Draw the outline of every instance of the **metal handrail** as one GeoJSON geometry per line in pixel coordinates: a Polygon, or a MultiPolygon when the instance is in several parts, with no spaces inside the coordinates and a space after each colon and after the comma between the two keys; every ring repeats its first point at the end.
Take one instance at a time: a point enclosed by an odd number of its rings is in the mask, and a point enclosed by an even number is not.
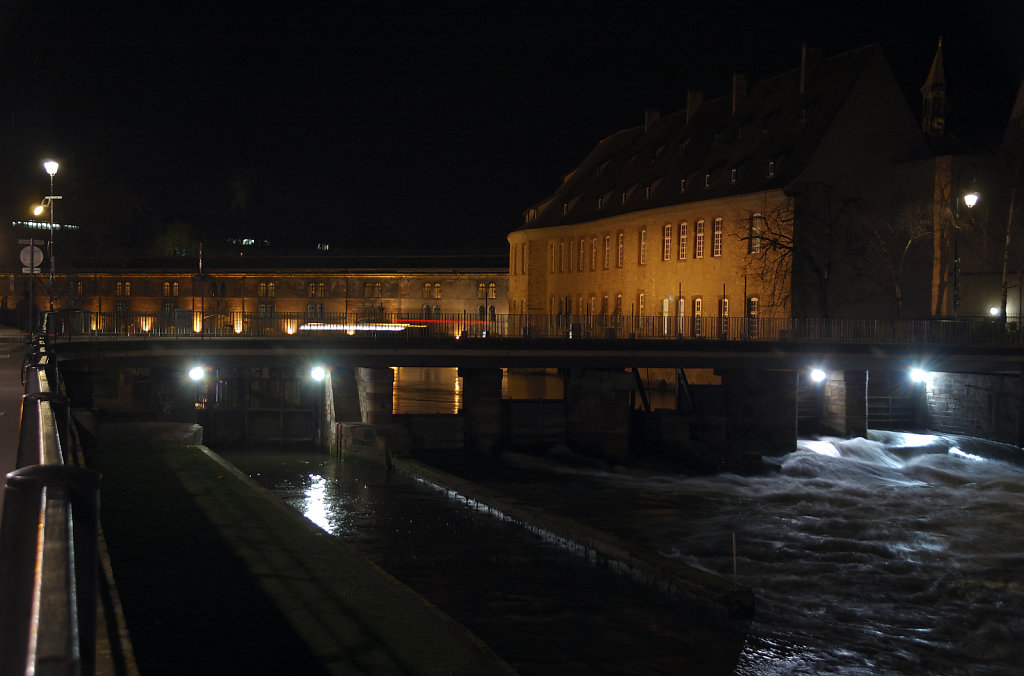
{"type": "Polygon", "coordinates": [[[18,468],[6,475],[3,522],[0,526],[0,644],[0,674],[91,674],[95,673],[98,552],[98,474],[90,469],[65,463],[63,450],[67,441],[67,401],[53,386],[59,381],[53,362],[46,357],[45,340],[34,341],[32,357],[27,363],[18,449],[18,468]]]}
{"type": "Polygon", "coordinates": [[[56,340],[136,340],[217,337],[266,337],[319,338],[351,334],[440,339],[485,337],[511,339],[575,339],[822,343],[969,345],[1024,345],[1024,334],[1017,318],[974,317],[953,319],[893,320],[855,319],[810,319],[775,317],[592,315],[498,314],[394,312],[325,313],[314,317],[301,313],[230,312],[213,314],[185,311],[173,313],[64,311],[47,323],[56,340]]]}

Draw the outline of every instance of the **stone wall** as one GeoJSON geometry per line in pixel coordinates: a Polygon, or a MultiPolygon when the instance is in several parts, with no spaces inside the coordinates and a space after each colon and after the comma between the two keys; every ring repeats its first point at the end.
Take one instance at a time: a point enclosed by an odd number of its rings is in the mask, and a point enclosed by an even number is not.
{"type": "Polygon", "coordinates": [[[927,427],[936,431],[974,436],[1011,444],[1022,445],[1022,388],[1020,376],[1012,376],[934,373],[926,389],[923,424],[927,427]]]}

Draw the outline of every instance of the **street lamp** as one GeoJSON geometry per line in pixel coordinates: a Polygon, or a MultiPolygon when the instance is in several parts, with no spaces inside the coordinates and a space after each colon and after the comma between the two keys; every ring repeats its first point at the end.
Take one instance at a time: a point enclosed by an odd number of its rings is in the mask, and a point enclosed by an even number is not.
{"type": "Polygon", "coordinates": [[[961,198],[968,209],[972,209],[978,202],[980,195],[973,187],[975,180],[975,168],[973,164],[962,164],[957,174],[954,196],[954,278],[953,301],[953,319],[958,317],[960,301],[960,273],[961,265],[959,253],[960,211],[960,204],[961,198]],[[970,189],[962,193],[961,188],[964,171],[968,169],[972,170],[969,185],[970,189]]]}
{"type": "Polygon", "coordinates": [[[50,177],[50,192],[34,210],[36,216],[41,215],[44,209],[48,209],[49,215],[49,259],[50,263],[49,278],[49,310],[53,312],[53,292],[55,267],[54,256],[54,206],[53,202],[63,198],[54,194],[54,175],[58,172],[59,165],[56,161],[50,160],[46,160],[43,164],[45,170],[50,177]]]}

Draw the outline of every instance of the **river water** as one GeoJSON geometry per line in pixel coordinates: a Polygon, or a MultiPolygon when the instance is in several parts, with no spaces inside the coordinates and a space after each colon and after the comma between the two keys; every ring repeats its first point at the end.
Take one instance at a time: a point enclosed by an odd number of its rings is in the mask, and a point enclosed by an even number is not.
{"type": "MultiPolygon", "coordinates": [[[[757,596],[757,616],[741,638],[701,626],[700,618],[681,613],[673,630],[672,609],[661,615],[656,602],[634,587],[619,588],[606,577],[580,579],[580,588],[620,608],[639,608],[643,611],[619,613],[580,633],[609,631],[619,642],[604,638],[609,656],[587,666],[588,649],[559,663],[540,656],[560,645],[543,641],[557,630],[538,618],[567,611],[546,606],[544,591],[523,592],[519,603],[504,607],[511,616],[525,616],[533,606],[533,624],[544,629],[517,645],[496,645],[499,654],[526,653],[510,660],[524,673],[589,673],[884,674],[1014,674],[1024,666],[1024,467],[1017,464],[1019,451],[973,439],[877,432],[870,439],[802,439],[792,453],[765,461],[776,470],[754,478],[731,475],[696,477],[644,467],[612,467],[562,451],[542,455],[504,454],[501,463],[467,463],[457,454],[433,456],[430,461],[489,487],[635,541],[668,556],[751,587],[757,596]],[[669,642],[668,652],[646,654],[669,642]]],[[[445,553],[457,548],[472,551],[496,537],[466,516],[480,511],[413,482],[346,475],[346,465],[315,454],[239,452],[228,457],[327,530],[353,543],[387,569],[405,569],[417,585],[427,583],[445,565],[474,567],[445,553]],[[446,535],[411,538],[428,503],[448,515],[446,535]],[[399,493],[380,498],[380,486],[403,485],[399,493]],[[412,511],[396,506],[405,500],[412,511]]],[[[522,582],[505,577],[510,568],[526,568],[529,578],[541,577],[549,561],[526,554],[485,584],[517,586],[522,582]]],[[[505,533],[510,549],[476,554],[491,564],[533,546],[505,533]]],[[[478,628],[464,622],[490,643],[508,629],[478,628]]],[[[585,565],[568,576],[590,575],[585,565]]],[[[576,607],[578,624],[589,611],[576,607]]]]}

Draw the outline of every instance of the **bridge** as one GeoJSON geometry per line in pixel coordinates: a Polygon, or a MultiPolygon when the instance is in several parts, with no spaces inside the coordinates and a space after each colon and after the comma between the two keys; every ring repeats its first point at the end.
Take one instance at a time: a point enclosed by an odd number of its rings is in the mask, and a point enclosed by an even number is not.
{"type": "MultiPolygon", "coordinates": [[[[216,324],[208,321],[195,328],[147,323],[141,318],[78,315],[50,316],[47,345],[37,345],[29,367],[18,442],[7,426],[8,447],[17,448],[17,471],[8,475],[3,503],[8,506],[12,486],[30,503],[3,512],[0,565],[6,591],[3,615],[5,672],[45,663],[80,665],[95,660],[96,627],[88,607],[96,602],[94,590],[74,582],[94,574],[95,552],[73,548],[90,539],[88,528],[95,528],[95,478],[83,467],[64,468],[68,446],[61,436],[67,425],[67,401],[52,386],[58,382],[56,366],[69,375],[100,369],[149,369],[179,376],[187,365],[201,362],[208,370],[240,372],[255,368],[303,370],[313,364],[328,364],[339,374],[333,387],[325,385],[323,395],[339,399],[348,382],[366,404],[349,424],[388,428],[391,366],[456,366],[463,377],[467,447],[487,452],[501,435],[499,409],[501,368],[557,368],[567,372],[566,418],[575,420],[573,435],[596,444],[620,443],[630,423],[621,395],[634,384],[622,374],[629,368],[715,369],[733,402],[726,405],[730,438],[743,445],[766,439],[783,446],[795,441],[797,400],[802,376],[813,365],[830,371],[841,424],[853,433],[867,424],[865,398],[867,373],[919,367],[938,372],[1019,380],[1024,360],[1020,333],[992,320],[913,322],[770,322],[711,318],[698,329],[666,322],[666,318],[606,319],[536,316],[482,320],[453,317],[447,322],[426,323],[411,317],[382,317],[352,323],[343,317],[308,323],[296,317],[266,318],[252,317],[216,324]],[[29,532],[41,533],[34,558],[11,559],[10,550],[25,550],[29,532]],[[576,398],[594,409],[588,412],[572,405],[576,398]],[[342,375],[345,370],[359,372],[359,378],[342,375]],[[72,562],[86,562],[84,574],[72,562]]],[[[3,378],[14,379],[16,371],[7,367],[3,378]]],[[[322,418],[325,400],[316,402],[322,418]]]]}

